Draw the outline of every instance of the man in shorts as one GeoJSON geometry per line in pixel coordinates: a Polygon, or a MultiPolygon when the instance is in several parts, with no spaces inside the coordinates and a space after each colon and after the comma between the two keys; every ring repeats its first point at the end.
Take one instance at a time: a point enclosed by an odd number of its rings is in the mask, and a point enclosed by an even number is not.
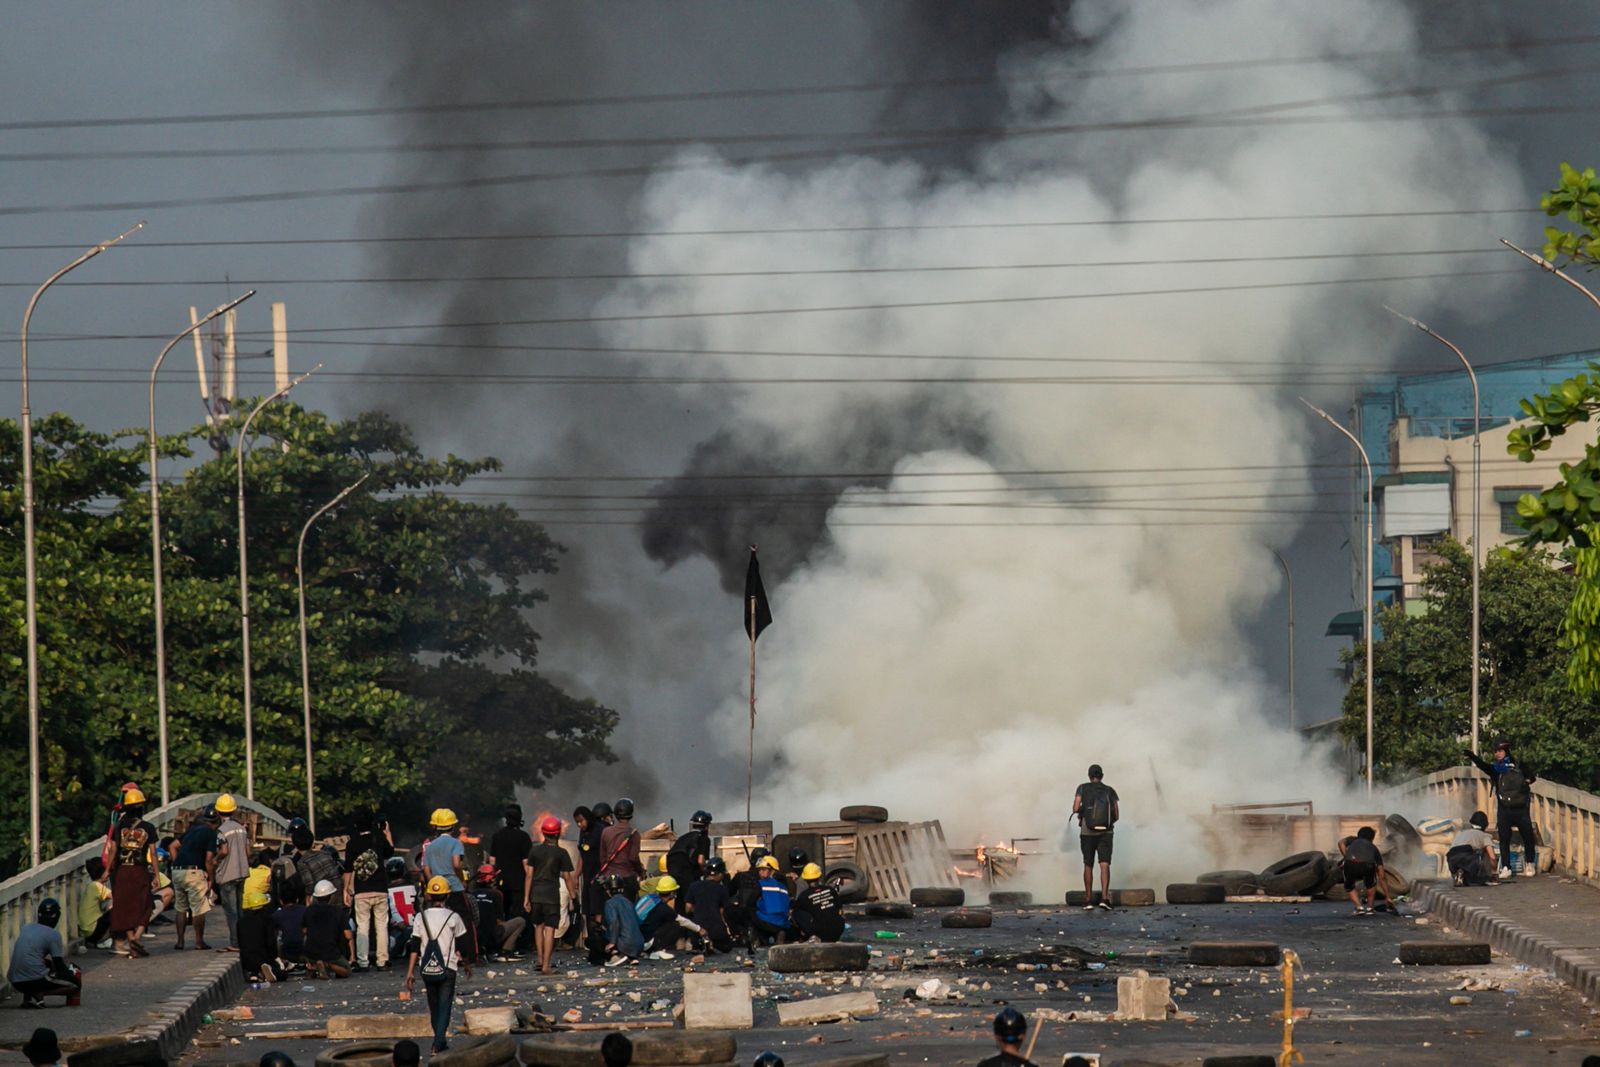
{"type": "Polygon", "coordinates": [[[573,860],[559,843],[563,822],[552,814],[543,819],[540,825],[541,843],[533,846],[525,860],[524,911],[535,927],[535,943],[541,974],[552,974],[551,962],[556,932],[562,921],[561,882],[566,882],[569,899],[576,900],[578,887],[573,860]]]}
{"type": "Polygon", "coordinates": [[[1385,873],[1382,856],[1375,844],[1376,830],[1370,826],[1364,826],[1354,837],[1342,842],[1344,857],[1343,863],[1344,887],[1349,895],[1357,915],[1372,915],[1376,896],[1380,891],[1388,899],[1386,890],[1381,889],[1385,873]]]}
{"type": "Polygon", "coordinates": [[[1100,765],[1094,764],[1088,768],[1088,781],[1080,785],[1075,792],[1072,813],[1079,820],[1085,895],[1084,911],[1091,910],[1096,906],[1093,897],[1094,869],[1097,858],[1100,869],[1102,891],[1098,906],[1104,910],[1111,910],[1110,865],[1112,856],[1114,824],[1120,816],[1117,792],[1103,782],[1103,771],[1100,765]]]}
{"type": "Polygon", "coordinates": [[[211,908],[219,842],[218,826],[220,818],[214,807],[208,807],[197,822],[183,836],[173,859],[172,876],[176,900],[176,949],[185,949],[186,922],[193,921],[196,949],[210,950],[204,938],[205,917],[211,908]]]}

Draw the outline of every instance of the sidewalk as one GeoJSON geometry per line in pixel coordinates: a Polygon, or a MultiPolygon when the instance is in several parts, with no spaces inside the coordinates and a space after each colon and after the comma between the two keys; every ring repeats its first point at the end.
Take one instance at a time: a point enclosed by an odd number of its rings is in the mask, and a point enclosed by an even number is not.
{"type": "Polygon", "coordinates": [[[207,1012],[231,1002],[245,988],[236,953],[172,950],[172,927],[163,926],[145,940],[152,954],[148,959],[132,960],[96,950],[70,959],[85,972],[81,1007],[66,1009],[58,998],[51,998],[44,1010],[21,1010],[15,993],[0,1003],[0,1065],[26,1063],[17,1051],[37,1026],[56,1030],[65,1054],[112,1041],[152,1041],[164,1057],[173,1060],[188,1043],[207,1012]]]}
{"type": "Polygon", "coordinates": [[[1550,970],[1592,1002],[1600,1002],[1600,890],[1553,872],[1492,887],[1454,888],[1449,881],[1416,882],[1411,893],[1418,904],[1461,932],[1489,942],[1493,948],[1528,965],[1550,970]]]}

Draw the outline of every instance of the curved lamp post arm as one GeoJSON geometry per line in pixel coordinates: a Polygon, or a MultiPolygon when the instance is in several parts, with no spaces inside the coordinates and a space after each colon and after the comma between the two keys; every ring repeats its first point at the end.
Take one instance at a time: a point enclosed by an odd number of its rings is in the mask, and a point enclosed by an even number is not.
{"type": "Polygon", "coordinates": [[[1568,273],[1540,255],[1526,250],[1502,238],[1499,242],[1516,252],[1541,269],[1554,275],[1576,289],[1591,301],[1600,309],[1600,297],[1568,274],[1568,273]]]}

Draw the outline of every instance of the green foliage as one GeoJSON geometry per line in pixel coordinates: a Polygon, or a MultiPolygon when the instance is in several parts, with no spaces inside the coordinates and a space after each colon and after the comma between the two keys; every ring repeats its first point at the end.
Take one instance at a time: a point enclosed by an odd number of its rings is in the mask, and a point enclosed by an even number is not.
{"type": "MultiPolygon", "coordinates": [[[[1542,776],[1588,789],[1600,784],[1600,706],[1573,693],[1563,682],[1565,662],[1563,622],[1578,579],[1554,567],[1548,554],[1537,549],[1493,553],[1482,570],[1480,733],[1484,740],[1505,736],[1542,776]]],[[[1470,686],[1471,557],[1461,544],[1449,539],[1437,548],[1441,560],[1425,570],[1424,590],[1429,610],[1416,616],[1394,606],[1380,613],[1383,640],[1374,646],[1374,727],[1375,775],[1391,780],[1459,764],[1470,733],[1470,686]]],[[[1346,655],[1356,674],[1345,696],[1340,734],[1349,742],[1365,745],[1364,649],[1359,645],[1346,655]]]]}
{"type": "Polygon", "coordinates": [[[1563,216],[1580,227],[1578,233],[1555,227],[1545,228],[1544,257],[1554,262],[1568,261],[1592,266],[1600,263],[1600,184],[1594,167],[1579,171],[1565,163],[1561,163],[1559,186],[1541,198],[1541,208],[1551,217],[1563,216]]]}
{"type": "MultiPolygon", "coordinates": [[[[424,457],[404,426],[376,412],[339,422],[280,402],[258,416],[246,464],[256,798],[289,813],[303,811],[305,791],[296,558],[300,530],[314,511],[366,473],[363,489],[321,518],[306,537],[305,564],[319,829],[365,808],[406,819],[437,803],[482,813],[507,797],[514,783],[535,784],[590,759],[613,760],[606,744],[616,712],[564,692],[535,671],[539,637],[530,615],[545,596],[533,581],[554,571],[560,547],[508,507],[468,503],[444,491],[477,473],[498,469],[496,461],[424,457]]],[[[36,424],[41,704],[46,855],[93,835],[116,786],[130,777],[155,796],[159,786],[148,499],[143,435],[97,435],[56,414],[36,424]]],[[[161,496],[172,794],[243,787],[244,748],[235,460],[232,456],[192,465],[161,496]]],[[[26,855],[27,765],[19,429],[0,421],[0,594],[11,607],[0,640],[0,872],[26,855]]],[[[183,456],[197,431],[161,442],[165,455],[183,456]]]]}

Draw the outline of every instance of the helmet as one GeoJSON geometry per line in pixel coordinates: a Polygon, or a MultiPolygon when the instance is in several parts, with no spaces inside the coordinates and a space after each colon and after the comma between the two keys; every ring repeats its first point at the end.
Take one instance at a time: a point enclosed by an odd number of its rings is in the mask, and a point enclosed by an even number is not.
{"type": "Polygon", "coordinates": [[[321,879],[315,884],[312,894],[314,898],[322,898],[331,896],[335,894],[337,890],[334,884],[326,879],[321,879]]]}
{"type": "Polygon", "coordinates": [[[481,881],[490,881],[496,876],[497,871],[492,863],[484,863],[478,867],[476,872],[477,878],[481,881]]]}
{"type": "Polygon", "coordinates": [[[619,819],[631,819],[634,813],[634,803],[630,798],[624,797],[618,800],[613,807],[614,814],[619,819]]]}
{"type": "Polygon", "coordinates": [[[523,813],[520,805],[513,803],[508,803],[503,810],[503,817],[507,825],[520,826],[523,820],[523,813]]]}
{"type": "Polygon", "coordinates": [[[595,804],[591,809],[591,815],[593,819],[597,821],[612,817],[614,813],[611,806],[608,802],[602,801],[595,804]]]}
{"type": "Polygon", "coordinates": [[[691,817],[691,826],[698,829],[702,829],[710,825],[713,820],[712,814],[704,810],[697,810],[691,817]]]}
{"type": "Polygon", "coordinates": [[[797,846],[790,849],[788,854],[789,866],[793,869],[798,869],[803,867],[810,862],[809,854],[803,849],[797,846]]]}
{"type": "Polygon", "coordinates": [[[277,1050],[266,1052],[258,1062],[258,1067],[295,1067],[294,1061],[284,1052],[277,1050]]]}
{"type": "Polygon", "coordinates": [[[404,878],[407,872],[406,862],[403,856],[391,856],[385,861],[384,868],[387,875],[391,878],[404,878]]]}
{"type": "Polygon", "coordinates": [[[725,874],[727,869],[726,862],[719,856],[712,856],[707,859],[705,865],[705,871],[707,875],[718,874],[725,874]]]}
{"type": "Polygon", "coordinates": [[[670,894],[678,891],[680,887],[677,881],[670,875],[663,875],[657,880],[655,890],[659,894],[670,894]]]}
{"type": "Polygon", "coordinates": [[[124,789],[122,796],[122,801],[123,805],[144,804],[146,801],[145,794],[136,786],[124,789]]]}
{"type": "Polygon", "coordinates": [[[749,852],[749,859],[752,865],[758,864],[762,858],[771,855],[770,850],[764,847],[756,847],[749,852]]]}
{"type": "Polygon", "coordinates": [[[805,865],[800,873],[801,877],[808,881],[815,881],[821,879],[823,876],[822,868],[817,864],[813,862],[805,865]]]}
{"type": "Polygon", "coordinates": [[[50,927],[55,927],[61,918],[61,907],[58,901],[52,897],[46,897],[39,906],[37,916],[39,924],[50,927]]]}
{"type": "Polygon", "coordinates": [[[665,853],[658,858],[657,865],[658,872],[665,874],[668,869],[667,858],[665,853]]]}
{"type": "Polygon", "coordinates": [[[551,815],[546,817],[541,821],[540,830],[543,835],[550,836],[558,836],[562,833],[563,825],[562,821],[558,816],[551,815]]]}
{"type": "Polygon", "coordinates": [[[760,858],[756,863],[756,870],[778,870],[780,866],[776,858],[769,855],[767,855],[760,858]]]}
{"type": "Polygon", "coordinates": [[[299,817],[295,817],[290,820],[287,826],[288,831],[292,835],[295,830],[309,828],[305,819],[299,817]]]}
{"type": "Polygon", "coordinates": [[[995,1016],[993,1026],[996,1037],[1006,1044],[1018,1044],[1026,1033],[1027,1023],[1023,1015],[1013,1007],[1007,1006],[995,1016]]]}
{"type": "Polygon", "coordinates": [[[202,818],[206,821],[217,821],[220,817],[218,810],[214,805],[209,805],[202,811],[202,818]]]}
{"type": "Polygon", "coordinates": [[[767,1050],[761,1053],[754,1062],[753,1067],[784,1067],[784,1060],[773,1051],[767,1050]]]}
{"type": "Polygon", "coordinates": [[[237,811],[237,804],[235,799],[230,793],[223,793],[218,796],[214,806],[216,812],[224,814],[231,814],[237,811]]]}
{"type": "Polygon", "coordinates": [[[447,830],[455,828],[459,823],[455,813],[452,809],[444,808],[436,808],[432,813],[429,824],[434,828],[447,830]]]}
{"type": "Polygon", "coordinates": [[[443,876],[433,876],[428,882],[425,889],[426,895],[439,897],[448,896],[450,892],[449,883],[443,876]]]}
{"type": "Polygon", "coordinates": [[[310,829],[303,824],[291,829],[291,840],[295,848],[304,851],[310,850],[314,843],[314,837],[310,829]]]}

